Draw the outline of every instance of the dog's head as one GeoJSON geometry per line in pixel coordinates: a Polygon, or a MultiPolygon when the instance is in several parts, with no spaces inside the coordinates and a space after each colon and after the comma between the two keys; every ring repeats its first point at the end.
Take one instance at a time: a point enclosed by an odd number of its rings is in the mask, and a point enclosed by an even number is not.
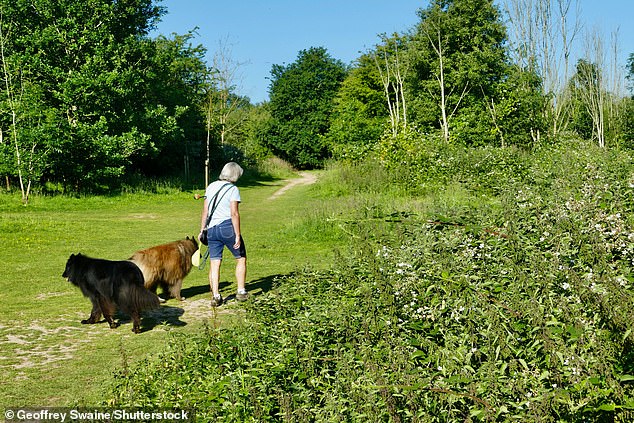
{"type": "Polygon", "coordinates": [[[193,253],[194,251],[198,250],[199,246],[198,245],[198,241],[197,237],[193,236],[190,238],[188,235],[183,241],[187,252],[189,253],[189,252],[193,253]]]}
{"type": "Polygon", "coordinates": [[[66,263],[65,269],[62,275],[62,277],[63,277],[70,281],[75,269],[77,261],[81,256],[80,252],[79,254],[71,254],[66,263]]]}

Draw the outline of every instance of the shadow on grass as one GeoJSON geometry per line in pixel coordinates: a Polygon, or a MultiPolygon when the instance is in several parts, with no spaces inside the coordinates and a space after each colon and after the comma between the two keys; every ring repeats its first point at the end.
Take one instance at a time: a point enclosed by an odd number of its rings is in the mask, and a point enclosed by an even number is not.
{"type": "MultiPolygon", "coordinates": [[[[160,325],[166,325],[180,327],[187,325],[187,323],[179,319],[184,313],[184,308],[169,306],[163,304],[157,309],[143,312],[141,320],[141,333],[149,331],[160,325]]],[[[117,312],[115,317],[120,325],[131,323],[131,318],[127,315],[117,312]]]]}
{"type": "MultiPolygon", "coordinates": [[[[279,282],[279,281],[293,275],[291,274],[276,274],[274,275],[266,276],[246,283],[246,288],[249,293],[253,295],[260,295],[269,291],[275,287],[279,282]]],[[[210,286],[206,284],[204,285],[188,287],[181,290],[181,295],[187,299],[193,298],[201,295],[210,293],[210,286]]],[[[235,282],[221,281],[219,285],[220,291],[222,291],[228,286],[235,284],[235,282]]]]}
{"type": "Polygon", "coordinates": [[[185,299],[189,299],[198,296],[202,294],[206,294],[210,292],[210,286],[207,284],[199,286],[194,286],[186,288],[181,289],[181,296],[185,298],[185,299]]]}
{"type": "MultiPolygon", "coordinates": [[[[205,294],[210,294],[210,286],[207,284],[204,285],[196,286],[185,288],[181,290],[181,296],[187,299],[193,298],[200,295],[205,294]]],[[[231,285],[231,282],[225,282],[219,282],[219,288],[221,292],[224,287],[231,285]]]]}
{"type": "Polygon", "coordinates": [[[265,293],[269,291],[278,285],[280,281],[292,275],[292,274],[280,274],[272,275],[260,278],[253,281],[247,282],[246,287],[248,292],[255,292],[259,295],[265,293]]]}

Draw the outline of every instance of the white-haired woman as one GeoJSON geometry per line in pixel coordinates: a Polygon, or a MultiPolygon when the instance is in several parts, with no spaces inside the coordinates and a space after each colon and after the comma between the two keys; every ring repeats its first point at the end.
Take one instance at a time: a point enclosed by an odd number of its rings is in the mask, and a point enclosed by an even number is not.
{"type": "Polygon", "coordinates": [[[212,295],[211,305],[214,307],[219,306],[224,302],[219,290],[219,281],[223,250],[226,246],[236,260],[236,267],[235,274],[237,282],[237,290],[236,299],[243,302],[249,298],[245,288],[246,274],[246,248],[241,235],[239,205],[241,201],[239,189],[234,185],[242,175],[243,170],[236,162],[229,162],[223,168],[217,181],[212,182],[206,189],[205,200],[201,216],[201,229],[199,239],[206,230],[210,257],[210,264],[209,279],[212,295]]]}

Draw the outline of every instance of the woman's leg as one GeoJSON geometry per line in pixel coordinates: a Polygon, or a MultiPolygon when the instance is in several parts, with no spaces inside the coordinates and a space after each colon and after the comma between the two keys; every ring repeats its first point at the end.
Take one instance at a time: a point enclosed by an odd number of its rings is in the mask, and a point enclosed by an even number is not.
{"type": "Polygon", "coordinates": [[[220,268],[222,260],[216,260],[210,260],[209,280],[211,291],[213,297],[217,297],[220,295],[219,290],[219,286],[220,268]]]}
{"type": "Polygon", "coordinates": [[[245,292],[246,272],[246,257],[236,258],[236,268],[235,273],[237,285],[238,292],[245,292]]]}

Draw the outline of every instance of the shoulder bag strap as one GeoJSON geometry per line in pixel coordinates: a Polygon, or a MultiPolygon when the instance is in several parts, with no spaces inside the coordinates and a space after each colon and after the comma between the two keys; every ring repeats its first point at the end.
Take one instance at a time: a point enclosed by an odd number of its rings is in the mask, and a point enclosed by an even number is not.
{"type": "Polygon", "coordinates": [[[221,190],[227,186],[231,186],[234,184],[228,183],[227,183],[220,187],[220,188],[216,193],[213,198],[213,204],[209,212],[206,223],[205,228],[207,228],[210,222],[214,212],[219,202],[224,196],[228,191],[229,189],[225,190],[219,201],[218,196],[221,190]]]}

